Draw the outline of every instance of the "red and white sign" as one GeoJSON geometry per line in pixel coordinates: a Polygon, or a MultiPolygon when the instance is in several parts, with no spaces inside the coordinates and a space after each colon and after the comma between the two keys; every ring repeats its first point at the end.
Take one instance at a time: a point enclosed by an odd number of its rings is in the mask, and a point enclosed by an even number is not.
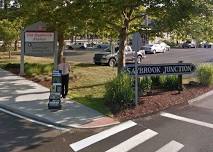
{"type": "Polygon", "coordinates": [[[25,32],[25,42],[53,42],[54,40],[54,33],[52,32],[25,32]]]}

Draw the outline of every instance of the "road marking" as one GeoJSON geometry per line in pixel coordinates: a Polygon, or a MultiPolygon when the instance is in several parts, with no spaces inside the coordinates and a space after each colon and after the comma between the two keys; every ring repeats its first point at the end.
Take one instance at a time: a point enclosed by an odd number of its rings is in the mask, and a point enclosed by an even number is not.
{"type": "Polygon", "coordinates": [[[134,123],[136,122],[130,121],[126,121],[128,122],[125,122],[116,126],[106,130],[99,133],[86,138],[75,143],[71,144],[70,145],[71,148],[76,152],[95,143],[100,141],[113,135],[127,129],[132,127],[138,124],[134,123]]]}
{"type": "Polygon", "coordinates": [[[183,148],[184,146],[184,145],[173,140],[174,141],[169,142],[169,143],[162,147],[158,150],[155,152],[177,152],[183,148]]]}
{"type": "Polygon", "coordinates": [[[140,144],[144,142],[157,135],[158,133],[149,129],[146,130],[136,135],[129,139],[114,147],[106,151],[107,152],[127,152],[140,144]]]}
{"type": "Polygon", "coordinates": [[[31,122],[34,123],[45,126],[51,128],[57,129],[58,130],[62,130],[64,132],[70,131],[71,130],[66,128],[60,127],[59,127],[45,123],[37,121],[38,120],[34,120],[30,118],[28,118],[24,116],[22,116],[18,114],[12,112],[4,109],[2,108],[0,108],[0,112],[1,111],[10,115],[23,119],[31,122]]]}
{"type": "Polygon", "coordinates": [[[194,124],[201,126],[202,126],[213,129],[213,124],[205,122],[192,119],[184,117],[178,116],[173,114],[162,112],[160,115],[165,117],[178,120],[194,124]]]}

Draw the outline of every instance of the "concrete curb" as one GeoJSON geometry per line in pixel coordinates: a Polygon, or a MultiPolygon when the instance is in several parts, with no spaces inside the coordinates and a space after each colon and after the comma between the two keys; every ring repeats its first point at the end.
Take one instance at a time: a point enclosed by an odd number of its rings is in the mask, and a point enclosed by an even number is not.
{"type": "Polygon", "coordinates": [[[107,127],[119,124],[120,122],[117,121],[113,123],[104,125],[96,125],[89,127],[81,127],[85,125],[85,124],[81,126],[75,125],[63,125],[59,123],[55,123],[47,119],[39,117],[40,116],[36,116],[32,114],[25,112],[22,111],[14,108],[9,107],[11,106],[5,106],[7,105],[0,104],[0,108],[1,108],[8,111],[19,115],[39,122],[44,123],[55,126],[56,127],[70,129],[68,128],[81,129],[94,129],[98,128],[107,127]]]}
{"type": "Polygon", "coordinates": [[[210,91],[199,96],[195,98],[188,101],[189,104],[191,105],[193,103],[203,99],[211,95],[213,95],[213,90],[210,91]]]}

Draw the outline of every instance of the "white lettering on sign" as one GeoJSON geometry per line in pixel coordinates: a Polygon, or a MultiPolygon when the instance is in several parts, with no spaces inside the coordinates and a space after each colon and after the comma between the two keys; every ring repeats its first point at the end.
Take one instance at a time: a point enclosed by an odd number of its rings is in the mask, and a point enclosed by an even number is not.
{"type": "Polygon", "coordinates": [[[25,42],[53,42],[54,40],[54,33],[52,32],[25,32],[25,42]]]}
{"type": "Polygon", "coordinates": [[[160,67],[139,67],[138,69],[139,71],[138,72],[142,74],[146,73],[150,74],[149,73],[151,74],[152,73],[160,73],[160,67]]]}

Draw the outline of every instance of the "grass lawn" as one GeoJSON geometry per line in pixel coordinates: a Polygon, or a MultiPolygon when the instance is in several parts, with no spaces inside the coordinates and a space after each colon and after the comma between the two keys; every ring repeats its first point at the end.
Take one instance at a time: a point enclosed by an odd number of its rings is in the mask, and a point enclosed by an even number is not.
{"type": "MultiPolygon", "coordinates": [[[[71,63],[71,67],[72,71],[70,75],[72,77],[70,80],[70,84],[69,97],[73,100],[83,104],[96,110],[106,115],[111,115],[111,113],[109,109],[104,105],[104,101],[103,99],[105,91],[105,84],[116,76],[116,68],[112,68],[107,66],[98,66],[91,64],[71,63]]],[[[27,75],[32,75],[35,77],[39,77],[43,75],[38,73],[41,71],[46,71],[45,75],[49,75],[49,79],[51,79],[51,73],[50,75],[51,70],[50,66],[51,66],[53,61],[51,58],[29,57],[26,56],[24,61],[28,63],[25,70],[27,75]],[[45,68],[40,68],[43,67],[45,68]]],[[[20,57],[16,54],[18,53],[13,54],[12,58],[10,60],[8,57],[8,53],[2,53],[1,51],[0,56],[0,67],[2,67],[9,63],[12,63],[12,65],[16,65],[15,67],[19,67],[18,65],[20,61],[20,57]]]]}

